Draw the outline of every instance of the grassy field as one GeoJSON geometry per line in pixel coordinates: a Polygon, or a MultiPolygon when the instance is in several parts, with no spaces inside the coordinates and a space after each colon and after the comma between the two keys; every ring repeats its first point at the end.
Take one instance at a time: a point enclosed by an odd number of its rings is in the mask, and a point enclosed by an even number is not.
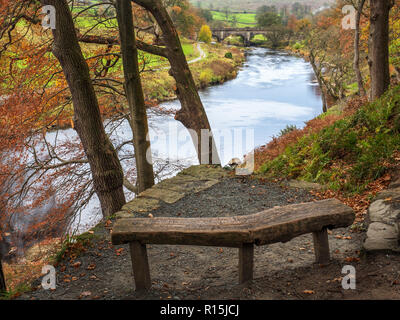
{"type": "Polygon", "coordinates": [[[227,23],[232,26],[234,25],[234,21],[236,18],[236,27],[248,27],[255,26],[256,24],[256,14],[252,13],[233,13],[228,15],[228,19],[224,12],[214,11],[212,11],[213,17],[214,20],[227,22],[227,23]]]}

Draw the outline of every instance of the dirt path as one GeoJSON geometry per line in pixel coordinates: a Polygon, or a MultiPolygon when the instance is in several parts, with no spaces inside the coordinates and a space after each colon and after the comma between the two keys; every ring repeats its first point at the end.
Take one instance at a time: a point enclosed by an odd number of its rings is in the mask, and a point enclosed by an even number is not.
{"type": "MultiPolygon", "coordinates": [[[[280,243],[256,248],[254,281],[248,286],[238,285],[238,249],[207,247],[149,245],[149,257],[153,286],[149,292],[142,294],[135,293],[130,258],[127,246],[111,246],[108,228],[95,228],[91,246],[79,256],[73,259],[64,259],[57,267],[57,289],[53,291],[46,291],[40,288],[40,278],[35,284],[38,289],[19,298],[22,299],[230,299],[400,299],[400,256],[382,254],[363,256],[359,251],[365,234],[350,232],[349,228],[336,230],[329,236],[333,262],[323,269],[314,263],[312,235],[304,235],[284,244],[280,243]],[[342,269],[343,265],[352,265],[356,268],[357,290],[343,290],[341,285],[342,269]]],[[[274,206],[300,202],[313,201],[308,191],[284,188],[275,184],[247,178],[226,178],[208,189],[192,195],[188,195],[173,204],[164,203],[152,213],[156,216],[222,216],[253,213],[274,206]]]]}

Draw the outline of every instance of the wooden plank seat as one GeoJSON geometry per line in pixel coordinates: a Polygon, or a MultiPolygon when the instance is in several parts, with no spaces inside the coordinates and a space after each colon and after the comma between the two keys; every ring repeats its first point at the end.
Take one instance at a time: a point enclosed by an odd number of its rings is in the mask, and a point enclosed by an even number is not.
{"type": "Polygon", "coordinates": [[[346,227],[353,223],[355,216],[353,210],[336,199],[329,199],[320,201],[276,207],[252,215],[212,218],[123,218],[116,221],[113,227],[111,238],[114,245],[129,244],[136,287],[136,290],[150,289],[151,282],[146,245],[151,244],[232,247],[239,247],[239,282],[243,283],[253,279],[253,268],[254,244],[259,246],[279,242],[286,242],[298,236],[309,233],[313,233],[315,257],[317,263],[326,264],[330,261],[329,247],[327,229],[346,227]]]}

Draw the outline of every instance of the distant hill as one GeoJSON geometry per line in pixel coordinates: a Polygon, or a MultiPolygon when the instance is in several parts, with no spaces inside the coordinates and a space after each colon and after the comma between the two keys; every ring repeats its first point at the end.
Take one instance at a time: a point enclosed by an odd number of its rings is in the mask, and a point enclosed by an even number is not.
{"type": "Polygon", "coordinates": [[[230,11],[255,11],[259,7],[263,5],[274,5],[278,8],[285,6],[290,6],[297,2],[303,5],[309,5],[314,10],[335,3],[335,0],[189,0],[194,6],[199,7],[206,9],[222,10],[228,7],[230,11]]]}

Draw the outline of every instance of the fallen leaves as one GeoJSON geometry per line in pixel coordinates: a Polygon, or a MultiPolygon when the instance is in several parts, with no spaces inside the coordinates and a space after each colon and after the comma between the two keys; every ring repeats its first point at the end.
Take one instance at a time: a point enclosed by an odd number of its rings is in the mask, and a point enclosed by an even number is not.
{"type": "Polygon", "coordinates": [[[89,291],[85,291],[81,293],[79,297],[79,299],[83,298],[84,297],[88,297],[92,295],[93,294],[89,291]]]}
{"type": "Polygon", "coordinates": [[[312,290],[304,290],[303,293],[306,294],[311,295],[316,293],[312,290]]]}
{"type": "Polygon", "coordinates": [[[94,270],[96,268],[96,264],[93,263],[91,264],[87,267],[87,270],[94,270]]]}
{"type": "Polygon", "coordinates": [[[360,260],[360,258],[354,257],[346,257],[345,260],[347,262],[359,262],[360,260]]]}
{"type": "Polygon", "coordinates": [[[335,238],[338,239],[346,240],[350,240],[353,238],[350,236],[346,236],[336,235],[335,238]]]}

